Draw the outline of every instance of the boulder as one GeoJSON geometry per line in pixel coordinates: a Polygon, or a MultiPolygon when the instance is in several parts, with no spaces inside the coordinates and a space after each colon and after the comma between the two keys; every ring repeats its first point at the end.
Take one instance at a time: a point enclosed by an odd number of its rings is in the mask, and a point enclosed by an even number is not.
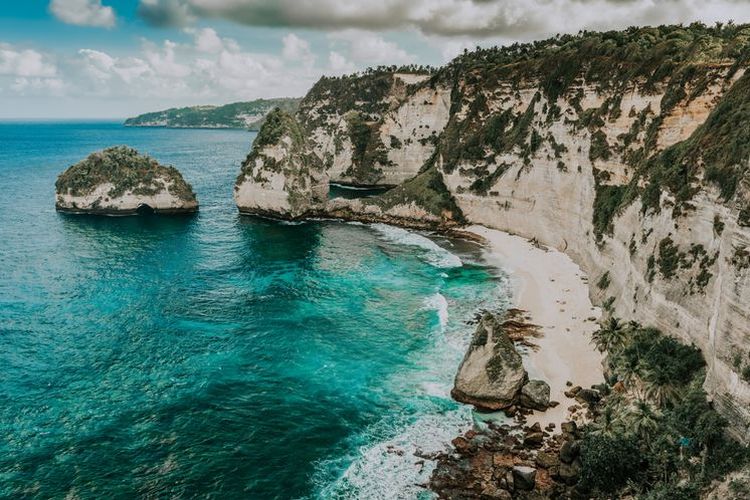
{"type": "Polygon", "coordinates": [[[594,389],[581,389],[575,394],[575,398],[579,403],[586,404],[594,404],[600,401],[601,395],[599,391],[594,389]]]}
{"type": "Polygon", "coordinates": [[[522,364],[522,360],[514,345],[492,313],[485,313],[479,323],[475,332],[470,346],[458,370],[451,395],[457,401],[475,405],[478,409],[494,411],[503,409],[512,405],[527,378],[527,374],[522,364]]]}
{"type": "Polygon", "coordinates": [[[577,426],[576,422],[572,421],[567,421],[569,422],[563,422],[561,425],[561,429],[563,433],[574,434],[577,432],[577,426]]]}
{"type": "Polygon", "coordinates": [[[537,471],[535,468],[527,466],[515,466],[512,470],[514,488],[520,490],[525,490],[529,491],[534,489],[536,481],[536,475],[537,471]]]}
{"type": "Polygon", "coordinates": [[[162,214],[178,214],[191,213],[198,210],[198,203],[192,188],[176,168],[162,165],[152,158],[126,146],[117,146],[93,153],[61,174],[56,181],[56,209],[61,212],[87,214],[113,215],[162,214]]]}
{"type": "Polygon", "coordinates": [[[560,480],[568,485],[574,485],[578,481],[581,471],[581,464],[579,460],[574,461],[570,463],[561,462],[558,469],[557,475],[560,480]]]}
{"type": "Polygon", "coordinates": [[[519,402],[523,406],[534,410],[543,411],[548,408],[550,399],[550,387],[546,382],[539,380],[531,380],[522,386],[519,402]]]}
{"type": "Polygon", "coordinates": [[[542,468],[549,469],[558,466],[560,462],[559,458],[554,452],[550,452],[538,451],[537,455],[535,460],[537,465],[542,468]]]}
{"type": "Polygon", "coordinates": [[[570,464],[579,456],[580,452],[580,444],[576,441],[565,441],[561,447],[559,452],[560,460],[564,463],[570,464]]]}

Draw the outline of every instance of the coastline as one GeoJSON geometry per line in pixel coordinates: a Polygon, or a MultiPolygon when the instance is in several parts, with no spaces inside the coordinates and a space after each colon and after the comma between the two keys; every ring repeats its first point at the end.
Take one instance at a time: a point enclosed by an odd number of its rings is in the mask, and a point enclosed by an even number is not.
{"type": "Polygon", "coordinates": [[[598,327],[601,310],[593,306],[589,297],[589,287],[585,274],[566,254],[554,249],[539,248],[525,238],[478,225],[470,225],[461,230],[483,241],[488,263],[507,270],[513,287],[513,307],[526,311],[531,318],[531,323],[541,326],[540,337],[530,339],[539,349],[521,349],[523,361],[530,379],[542,379],[550,385],[550,400],[560,404],[543,412],[536,411],[526,419],[529,424],[539,422],[542,427],[554,422],[559,430],[560,423],[571,420],[582,421],[586,410],[578,410],[572,416],[568,408],[579,403],[563,394],[568,388],[567,382],[586,388],[603,382],[603,355],[591,344],[591,335],[598,327]]]}

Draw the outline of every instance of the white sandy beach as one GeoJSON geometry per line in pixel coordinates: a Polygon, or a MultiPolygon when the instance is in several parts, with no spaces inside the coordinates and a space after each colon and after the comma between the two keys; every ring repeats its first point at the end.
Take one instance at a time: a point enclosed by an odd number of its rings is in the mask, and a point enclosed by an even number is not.
{"type": "Polygon", "coordinates": [[[527,420],[530,424],[538,421],[543,426],[551,422],[558,424],[571,418],[568,408],[577,402],[564,396],[567,381],[585,388],[603,381],[602,356],[591,342],[591,335],[598,327],[597,322],[601,314],[600,309],[593,306],[589,297],[586,277],[579,267],[565,254],[553,249],[544,250],[536,247],[526,239],[500,231],[476,225],[465,229],[487,241],[487,258],[489,262],[508,271],[514,287],[514,307],[527,311],[531,317],[531,322],[542,327],[540,338],[529,339],[540,347],[523,354],[524,363],[531,379],[540,379],[547,382],[551,389],[551,400],[561,403],[555,408],[551,408],[544,412],[536,412],[527,420]]]}

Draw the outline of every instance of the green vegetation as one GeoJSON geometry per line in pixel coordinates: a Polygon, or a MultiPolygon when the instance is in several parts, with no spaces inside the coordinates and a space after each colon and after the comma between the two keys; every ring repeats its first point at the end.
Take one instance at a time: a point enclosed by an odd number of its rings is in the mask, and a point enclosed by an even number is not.
{"type": "Polygon", "coordinates": [[[602,182],[608,180],[608,174],[594,170],[595,182],[595,197],[593,205],[593,222],[594,234],[599,242],[604,234],[612,234],[614,217],[621,209],[623,205],[623,200],[627,192],[627,186],[609,185],[602,184],[602,182]]]}
{"type": "Polygon", "coordinates": [[[292,139],[293,144],[298,145],[304,142],[304,135],[298,123],[291,114],[279,108],[274,108],[266,117],[265,123],[255,138],[253,145],[254,149],[277,144],[283,135],[286,134],[292,139]]]}
{"type": "Polygon", "coordinates": [[[280,108],[291,113],[296,112],[300,102],[300,98],[278,98],[274,99],[262,99],[246,102],[240,102],[219,106],[199,106],[180,108],[172,108],[167,110],[143,114],[133,118],[128,118],[125,123],[126,126],[144,127],[154,126],[178,128],[233,128],[255,130],[260,130],[265,119],[265,115],[275,108],[280,108]]]}
{"type": "Polygon", "coordinates": [[[172,194],[185,201],[195,201],[195,196],[190,185],[183,178],[177,169],[171,166],[160,165],[156,160],[146,155],[139,154],[135,149],[125,146],[116,146],[91,154],[84,160],[72,166],[59,176],[56,182],[57,193],[81,196],[89,194],[102,184],[111,183],[113,186],[108,193],[108,197],[118,197],[128,192],[138,195],[155,195],[166,189],[172,194]]]}
{"type": "Polygon", "coordinates": [[[398,205],[414,203],[431,214],[441,219],[448,219],[455,222],[463,222],[463,215],[444,183],[441,175],[436,169],[431,168],[399,186],[388,191],[380,196],[368,199],[386,211],[398,205]]]}
{"type": "Polygon", "coordinates": [[[613,386],[595,412],[595,420],[586,427],[581,449],[582,473],[581,488],[595,498],[621,497],[630,495],[640,498],[664,498],[697,499],[701,490],[713,480],[743,466],[750,457],[747,449],[729,439],[724,432],[727,423],[711,406],[702,387],[705,374],[703,358],[697,348],[684,345],[652,328],[644,328],[635,323],[623,323],[611,317],[594,336],[596,346],[607,353],[606,363],[609,383],[613,386]]]}
{"type": "Polygon", "coordinates": [[[601,277],[598,281],[597,283],[597,287],[602,290],[604,290],[608,288],[611,282],[610,277],[609,271],[606,271],[601,277]]]}
{"type": "Polygon", "coordinates": [[[663,277],[668,279],[674,276],[681,262],[685,259],[685,254],[680,252],[678,248],[670,237],[665,237],[659,244],[659,255],[657,261],[660,271],[663,277]]]}
{"type": "MultiPolygon", "coordinates": [[[[302,128],[296,118],[287,112],[279,108],[275,108],[267,117],[263,126],[255,138],[252,149],[243,164],[236,182],[237,186],[243,182],[246,176],[252,176],[256,160],[261,159],[263,163],[263,169],[255,172],[254,182],[265,182],[264,172],[279,172],[283,171],[288,175],[293,173],[294,182],[298,183],[296,187],[304,191],[309,187],[305,184],[308,182],[307,174],[322,169],[320,160],[309,148],[307,140],[302,128]],[[273,146],[277,146],[286,150],[286,156],[284,160],[278,161],[274,158],[265,154],[264,149],[273,146]],[[282,141],[283,137],[288,137],[291,142],[282,141]]],[[[289,191],[290,202],[294,207],[297,200],[306,199],[293,189],[289,191]]]]}
{"type": "MultiPolygon", "coordinates": [[[[583,31],[576,35],[564,35],[531,43],[467,51],[433,75],[430,84],[440,83],[453,89],[451,117],[437,146],[446,173],[461,167],[474,176],[472,192],[486,193],[484,177],[497,171],[493,166],[498,154],[512,153],[521,157],[529,167],[533,158],[546,144],[558,159],[561,153],[547,127],[560,120],[591,133],[590,159],[594,162],[608,160],[619,154],[632,172],[632,181],[624,186],[614,186],[607,182],[598,182],[593,223],[598,240],[611,232],[613,219],[622,208],[640,197],[644,211],[661,209],[662,192],[670,192],[675,199],[674,215],[690,209],[689,202],[705,183],[715,184],[726,201],[734,197],[742,180],[748,177],[750,150],[750,128],[743,125],[750,121],[750,74],[742,75],[722,97],[705,122],[686,140],[661,151],[656,146],[660,128],[671,111],[704,94],[710,86],[728,83],[738,70],[750,64],[750,25],[720,24],[711,27],[696,23],[687,26],[634,27],[623,31],[595,32],[583,31]],[[602,128],[622,114],[622,95],[635,89],[645,95],[665,92],[657,112],[650,107],[630,110],[631,129],[614,140],[608,139],[602,128]],[[501,83],[517,89],[539,84],[540,91],[524,112],[518,113],[512,105],[502,109],[488,106],[488,101],[501,83]],[[583,95],[580,84],[594,85],[605,100],[598,108],[582,109],[583,95]],[[561,116],[559,98],[566,99],[578,116],[561,116]]],[[[750,226],[749,206],[741,220],[750,226]]],[[[558,168],[565,171],[564,161],[558,168]]]]}

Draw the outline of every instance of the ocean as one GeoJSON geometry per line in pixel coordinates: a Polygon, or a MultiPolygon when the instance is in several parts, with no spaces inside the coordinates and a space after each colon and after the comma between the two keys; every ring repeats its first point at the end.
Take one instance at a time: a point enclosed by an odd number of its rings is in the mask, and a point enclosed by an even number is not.
{"type": "Polygon", "coordinates": [[[434,237],[388,226],[322,221],[290,224],[238,215],[232,200],[232,186],[255,134],[237,130],[183,130],[127,128],[111,122],[0,122],[0,486],[0,498],[429,498],[422,485],[429,479],[432,464],[414,455],[442,450],[472,419],[470,410],[451,401],[448,390],[473,332],[471,321],[482,309],[501,310],[508,304],[507,276],[483,261],[481,250],[471,243],[434,237]],[[180,169],[197,194],[201,212],[187,217],[104,217],[65,215],[54,211],[54,182],[59,173],[94,150],[124,143],[180,169]]]}

